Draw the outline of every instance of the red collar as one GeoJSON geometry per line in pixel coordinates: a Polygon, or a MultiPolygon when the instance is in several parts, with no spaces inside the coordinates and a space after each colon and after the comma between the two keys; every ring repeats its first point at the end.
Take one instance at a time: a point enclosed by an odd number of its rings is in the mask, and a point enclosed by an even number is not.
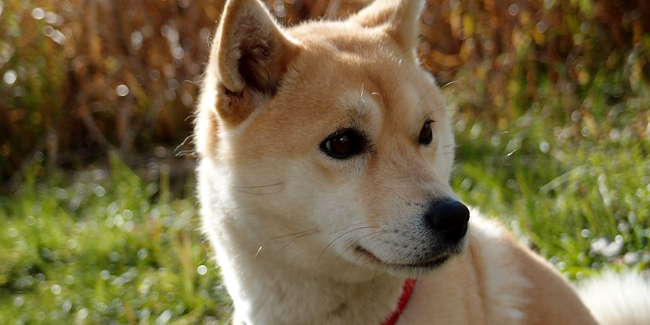
{"type": "Polygon", "coordinates": [[[383,325],[393,325],[396,323],[408,304],[414,290],[417,279],[407,278],[404,282],[402,289],[402,294],[399,299],[397,309],[393,311],[393,313],[387,317],[385,321],[380,324],[383,325]]]}

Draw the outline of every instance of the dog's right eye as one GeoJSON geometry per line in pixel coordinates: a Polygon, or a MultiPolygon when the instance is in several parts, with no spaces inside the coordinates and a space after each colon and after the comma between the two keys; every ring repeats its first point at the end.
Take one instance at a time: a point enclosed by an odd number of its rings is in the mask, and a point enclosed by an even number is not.
{"type": "Polygon", "coordinates": [[[353,129],[345,129],[347,130],[340,131],[330,136],[320,144],[320,149],[329,156],[336,159],[345,159],[361,153],[365,150],[366,144],[366,139],[361,133],[353,129]]]}

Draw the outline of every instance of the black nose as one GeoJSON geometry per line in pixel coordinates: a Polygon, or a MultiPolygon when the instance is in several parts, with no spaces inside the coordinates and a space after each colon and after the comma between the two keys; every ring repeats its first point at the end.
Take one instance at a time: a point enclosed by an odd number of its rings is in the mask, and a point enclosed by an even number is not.
{"type": "Polygon", "coordinates": [[[432,203],[425,215],[425,221],[430,228],[438,234],[443,236],[444,239],[448,241],[457,242],[461,240],[466,233],[468,228],[468,222],[470,217],[468,208],[463,204],[454,200],[448,200],[446,201],[439,201],[432,203]]]}

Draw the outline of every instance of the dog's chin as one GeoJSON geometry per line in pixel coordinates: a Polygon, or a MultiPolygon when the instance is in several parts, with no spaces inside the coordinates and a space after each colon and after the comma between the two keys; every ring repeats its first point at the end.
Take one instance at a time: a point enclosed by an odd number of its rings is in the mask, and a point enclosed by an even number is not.
{"type": "Polygon", "coordinates": [[[381,259],[371,252],[360,246],[356,246],[354,250],[355,254],[362,258],[357,261],[361,262],[366,266],[373,266],[384,271],[398,275],[415,276],[423,275],[433,271],[444,265],[448,260],[463,251],[463,247],[459,245],[458,249],[452,249],[430,258],[412,262],[387,262],[381,259]]]}

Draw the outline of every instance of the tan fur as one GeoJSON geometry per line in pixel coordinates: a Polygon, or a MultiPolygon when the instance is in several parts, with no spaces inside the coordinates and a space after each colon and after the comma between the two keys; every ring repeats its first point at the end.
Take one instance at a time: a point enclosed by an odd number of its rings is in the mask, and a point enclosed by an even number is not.
{"type": "Polygon", "coordinates": [[[421,236],[421,218],[426,200],[458,197],[449,186],[454,144],[448,113],[443,98],[432,77],[419,67],[415,55],[419,15],[424,1],[380,0],[344,22],[316,21],[286,29],[279,27],[261,3],[255,0],[229,0],[215,37],[198,110],[195,136],[200,159],[198,179],[204,230],[215,247],[216,255],[235,308],[235,321],[251,324],[378,324],[394,310],[405,277],[419,277],[417,287],[400,324],[593,324],[594,320],[564,279],[549,264],[517,243],[502,227],[473,215],[469,232],[463,242],[465,249],[436,270],[400,266],[419,262],[436,247],[436,243],[421,236]],[[370,141],[367,151],[350,159],[339,160],[326,156],[319,146],[329,135],[346,128],[359,129],[370,141]],[[418,143],[419,132],[427,120],[433,120],[433,143],[425,146],[418,143]]]}

